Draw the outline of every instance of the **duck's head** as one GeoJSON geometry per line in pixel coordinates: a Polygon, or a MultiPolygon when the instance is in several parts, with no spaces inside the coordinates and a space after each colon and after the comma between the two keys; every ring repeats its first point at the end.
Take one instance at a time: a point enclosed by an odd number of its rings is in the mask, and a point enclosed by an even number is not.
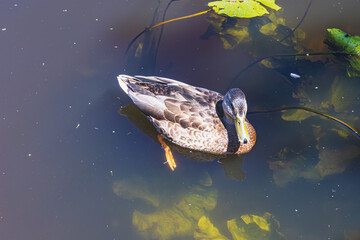
{"type": "Polygon", "coordinates": [[[240,142],[245,144],[250,141],[250,137],[246,121],[247,108],[247,104],[246,100],[245,95],[241,90],[237,88],[233,88],[228,91],[225,95],[222,104],[223,109],[224,113],[224,117],[227,122],[235,125],[235,128],[240,142]]]}

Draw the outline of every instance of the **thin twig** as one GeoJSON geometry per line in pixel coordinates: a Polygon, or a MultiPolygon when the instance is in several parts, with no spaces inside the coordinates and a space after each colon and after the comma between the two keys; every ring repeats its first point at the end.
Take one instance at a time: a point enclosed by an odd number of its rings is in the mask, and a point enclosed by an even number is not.
{"type": "Polygon", "coordinates": [[[248,112],[249,115],[254,114],[267,113],[276,112],[280,111],[297,109],[299,110],[303,110],[317,114],[325,117],[335,121],[343,125],[355,135],[360,138],[360,133],[354,128],[345,122],[339,119],[332,116],[310,108],[302,106],[284,106],[284,107],[268,110],[260,111],[248,112]]]}

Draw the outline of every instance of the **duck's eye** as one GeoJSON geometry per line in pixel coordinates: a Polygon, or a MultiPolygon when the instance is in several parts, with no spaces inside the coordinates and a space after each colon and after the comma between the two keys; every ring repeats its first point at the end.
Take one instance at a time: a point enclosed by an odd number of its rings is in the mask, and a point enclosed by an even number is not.
{"type": "Polygon", "coordinates": [[[349,34],[345,34],[344,37],[347,37],[345,38],[349,37],[349,34]]]}

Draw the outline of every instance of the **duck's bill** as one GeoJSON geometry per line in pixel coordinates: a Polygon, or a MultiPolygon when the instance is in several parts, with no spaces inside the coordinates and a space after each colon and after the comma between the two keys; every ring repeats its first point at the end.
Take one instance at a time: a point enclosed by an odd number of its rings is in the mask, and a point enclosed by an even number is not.
{"type": "Polygon", "coordinates": [[[250,141],[250,137],[248,131],[247,123],[246,122],[245,117],[243,117],[237,116],[235,122],[235,126],[238,137],[240,142],[245,144],[249,142],[250,141]]]}

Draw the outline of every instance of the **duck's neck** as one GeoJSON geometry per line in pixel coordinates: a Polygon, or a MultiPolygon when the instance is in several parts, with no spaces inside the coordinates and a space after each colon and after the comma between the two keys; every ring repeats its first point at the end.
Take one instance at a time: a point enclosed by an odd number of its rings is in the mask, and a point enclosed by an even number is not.
{"type": "Polygon", "coordinates": [[[234,125],[234,120],[230,118],[229,118],[227,114],[224,114],[223,121],[226,121],[227,124],[234,125]]]}
{"type": "Polygon", "coordinates": [[[233,119],[229,121],[229,120],[224,112],[222,105],[222,100],[216,103],[216,111],[218,116],[227,132],[228,144],[227,148],[227,152],[232,153],[234,153],[239,149],[240,143],[237,136],[235,127],[233,119]]]}
{"type": "Polygon", "coordinates": [[[224,113],[224,110],[222,104],[223,101],[221,100],[217,102],[216,107],[216,111],[219,118],[225,126],[226,125],[234,126],[234,120],[228,117],[227,114],[224,113]]]}

